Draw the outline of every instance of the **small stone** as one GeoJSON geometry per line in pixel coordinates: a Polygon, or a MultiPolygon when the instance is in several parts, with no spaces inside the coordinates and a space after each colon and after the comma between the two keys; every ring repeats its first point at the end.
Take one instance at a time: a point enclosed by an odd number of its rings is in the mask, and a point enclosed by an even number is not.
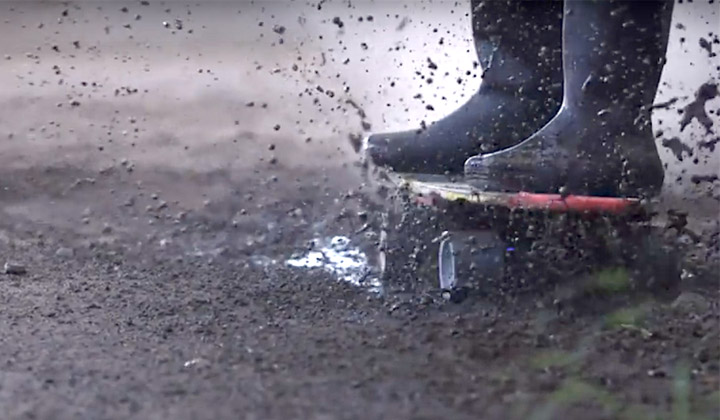
{"type": "Polygon", "coordinates": [[[110,234],[112,231],[113,230],[111,226],[106,224],[103,228],[102,231],[103,234],[110,234]]]}
{"type": "Polygon", "coordinates": [[[63,258],[70,258],[74,257],[74,251],[72,248],[66,247],[61,247],[56,251],[55,255],[58,257],[63,258]]]}
{"type": "Polygon", "coordinates": [[[683,292],[674,300],[671,306],[676,311],[701,314],[707,312],[709,309],[710,305],[707,299],[701,295],[693,292],[683,292]]]}
{"type": "Polygon", "coordinates": [[[21,264],[12,262],[6,262],[4,265],[4,273],[10,275],[22,275],[27,273],[27,270],[25,266],[21,264]]]}

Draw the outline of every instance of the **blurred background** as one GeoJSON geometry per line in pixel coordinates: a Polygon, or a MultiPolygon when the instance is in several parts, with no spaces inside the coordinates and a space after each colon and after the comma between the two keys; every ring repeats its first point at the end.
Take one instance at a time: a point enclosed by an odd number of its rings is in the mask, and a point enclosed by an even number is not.
{"type": "MultiPolygon", "coordinates": [[[[288,165],[330,165],[354,159],[347,135],[418,127],[421,121],[433,122],[457,107],[480,83],[470,31],[469,1],[264,1],[241,2],[115,1],[21,1],[0,3],[3,56],[0,65],[0,149],[3,168],[36,165],[79,164],[101,168],[119,159],[131,159],[139,166],[166,165],[185,168],[246,167],[266,156],[269,143],[278,144],[274,153],[288,165]],[[430,60],[438,66],[431,77],[430,60]]],[[[718,174],[720,154],[698,144],[717,138],[696,121],[680,132],[681,111],[702,84],[718,80],[718,5],[711,2],[679,2],[676,6],[666,68],[656,103],[678,99],[669,107],[655,111],[653,123],[664,135],[657,141],[668,168],[668,189],[687,197],[706,197],[714,183],[692,184],[691,174],[718,174]],[[688,148],[676,154],[662,143],[678,137],[688,148]]],[[[717,132],[720,98],[714,98],[705,106],[717,132]]]]}

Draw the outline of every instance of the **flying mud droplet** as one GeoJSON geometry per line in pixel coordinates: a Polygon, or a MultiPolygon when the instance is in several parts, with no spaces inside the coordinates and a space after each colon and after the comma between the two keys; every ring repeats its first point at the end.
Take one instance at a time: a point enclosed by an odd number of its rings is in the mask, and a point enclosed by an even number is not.
{"type": "Polygon", "coordinates": [[[410,21],[411,20],[407,17],[404,17],[398,25],[396,29],[396,31],[400,31],[404,30],[410,21]]]}
{"type": "Polygon", "coordinates": [[[684,153],[686,153],[688,157],[693,157],[693,148],[683,143],[678,137],[674,137],[670,139],[662,139],[662,146],[667,148],[673,153],[677,160],[682,162],[684,158],[684,153]]]}
{"type": "Polygon", "coordinates": [[[678,101],[679,99],[678,97],[674,97],[664,102],[655,104],[651,106],[650,106],[649,110],[666,109],[668,109],[678,101]]]}
{"type": "Polygon", "coordinates": [[[714,183],[714,182],[719,180],[720,179],[717,174],[713,174],[711,175],[693,175],[690,179],[692,183],[697,185],[701,183],[714,183]]]}
{"type": "Polygon", "coordinates": [[[713,57],[712,46],[712,45],[709,41],[702,37],[699,40],[699,46],[703,49],[707,51],[709,57],[713,57]]]}
{"type": "Polygon", "coordinates": [[[707,149],[711,152],[714,152],[715,148],[715,147],[719,142],[720,144],[720,137],[718,137],[713,139],[705,141],[700,141],[698,144],[699,149],[707,149]]]}
{"type": "Polygon", "coordinates": [[[342,20],[338,17],[334,17],[332,20],[332,23],[339,27],[338,28],[342,29],[344,26],[344,24],[342,20]]]}
{"type": "Polygon", "coordinates": [[[382,289],[379,279],[371,275],[371,271],[366,254],[352,245],[349,238],[342,236],[337,236],[330,238],[312,240],[312,249],[304,255],[291,258],[286,261],[287,266],[299,268],[321,268],[334,275],[339,279],[357,286],[367,287],[370,291],[378,292],[382,289]]]}
{"type": "Polygon", "coordinates": [[[356,133],[351,133],[348,135],[348,139],[351,145],[351,146],[356,153],[359,153],[361,149],[363,144],[363,140],[362,136],[356,133]]]}
{"type": "Polygon", "coordinates": [[[713,122],[708,115],[705,109],[706,102],[718,96],[718,88],[717,84],[708,82],[700,86],[695,95],[696,96],[695,100],[687,105],[683,110],[683,116],[680,122],[681,132],[695,119],[701,124],[703,125],[708,133],[712,133],[711,129],[713,122]]]}

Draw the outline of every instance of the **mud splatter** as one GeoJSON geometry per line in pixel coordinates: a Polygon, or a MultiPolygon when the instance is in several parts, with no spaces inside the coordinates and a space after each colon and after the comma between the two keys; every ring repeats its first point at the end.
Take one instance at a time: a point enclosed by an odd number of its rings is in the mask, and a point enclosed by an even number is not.
{"type": "Polygon", "coordinates": [[[404,17],[398,25],[396,29],[397,31],[401,31],[405,29],[410,20],[408,17],[404,17]]]}
{"type": "Polygon", "coordinates": [[[714,152],[716,144],[720,143],[720,137],[718,137],[713,139],[705,141],[700,141],[698,144],[699,149],[707,149],[711,152],[714,152]]]}
{"type": "Polygon", "coordinates": [[[303,256],[297,256],[286,261],[287,266],[299,268],[321,268],[333,274],[342,280],[358,286],[366,286],[372,291],[379,291],[381,287],[378,278],[371,278],[367,256],[357,248],[351,245],[350,239],[343,236],[337,236],[330,238],[317,239],[312,242],[312,249],[303,256]]]}
{"type": "Polygon", "coordinates": [[[683,116],[680,122],[681,132],[695,119],[704,126],[708,133],[712,133],[711,128],[713,124],[705,109],[705,103],[710,100],[718,96],[718,88],[717,84],[707,82],[700,86],[696,93],[696,99],[685,107],[683,110],[683,116]]]}
{"type": "Polygon", "coordinates": [[[357,113],[361,120],[361,126],[364,131],[368,131],[372,128],[371,124],[367,120],[367,115],[364,109],[356,102],[352,99],[348,99],[344,102],[349,105],[355,109],[357,113]]]}
{"type": "Polygon", "coordinates": [[[699,40],[699,46],[708,52],[709,57],[713,56],[712,48],[712,44],[707,40],[705,38],[701,37],[699,40]]]}
{"type": "Polygon", "coordinates": [[[355,133],[351,133],[348,135],[348,139],[351,145],[351,146],[356,153],[359,153],[363,145],[363,138],[362,136],[355,133]]]}
{"type": "Polygon", "coordinates": [[[660,109],[667,109],[669,108],[676,103],[679,99],[678,97],[674,97],[664,102],[652,105],[649,109],[651,110],[660,109]]]}
{"type": "Polygon", "coordinates": [[[708,183],[714,183],[714,182],[719,180],[720,179],[717,174],[714,174],[710,175],[694,175],[690,178],[691,182],[697,185],[701,183],[707,182],[708,183]]]}
{"type": "Polygon", "coordinates": [[[683,154],[686,153],[688,157],[693,156],[693,149],[689,146],[684,143],[677,137],[674,137],[670,139],[662,139],[662,146],[667,148],[673,153],[677,160],[682,161],[684,157],[683,154]]]}

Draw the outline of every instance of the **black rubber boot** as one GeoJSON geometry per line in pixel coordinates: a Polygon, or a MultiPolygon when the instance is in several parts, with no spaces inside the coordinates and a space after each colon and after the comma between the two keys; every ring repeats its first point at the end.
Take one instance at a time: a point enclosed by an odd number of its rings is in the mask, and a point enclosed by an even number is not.
{"type": "Polygon", "coordinates": [[[564,98],[562,108],[556,117],[538,132],[520,144],[500,152],[469,158],[465,165],[465,173],[477,187],[489,191],[521,191],[610,196],[653,196],[661,190],[664,174],[651,129],[650,108],[654,99],[664,63],[673,4],[672,0],[616,1],[566,0],[563,31],[564,98]]]}
{"type": "Polygon", "coordinates": [[[479,90],[458,110],[424,129],[372,135],[365,140],[366,153],[374,164],[402,172],[439,173],[462,173],[465,160],[476,153],[496,151],[520,142],[546,124],[558,110],[562,99],[561,39],[562,3],[557,1],[472,0],[473,37],[484,76],[479,90]]]}

